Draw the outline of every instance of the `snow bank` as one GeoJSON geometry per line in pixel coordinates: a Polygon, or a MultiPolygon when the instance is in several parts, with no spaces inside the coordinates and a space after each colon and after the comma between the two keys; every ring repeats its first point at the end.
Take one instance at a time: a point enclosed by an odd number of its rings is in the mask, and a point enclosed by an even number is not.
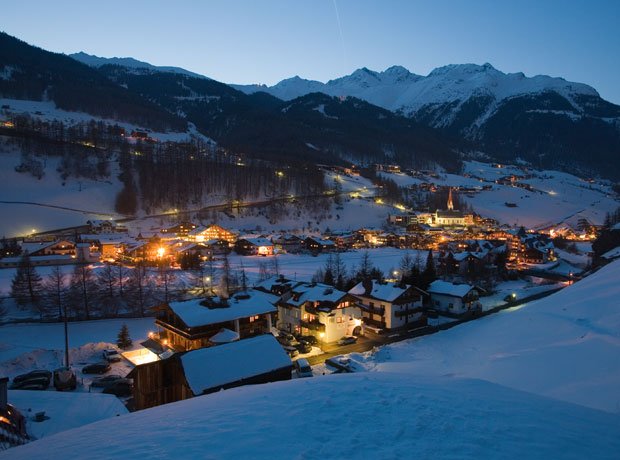
{"type": "Polygon", "coordinates": [[[14,460],[35,458],[92,459],[116,458],[131,459],[200,458],[340,459],[345,458],[442,458],[446,459],[489,458],[522,458],[535,459],[566,458],[613,459],[620,450],[620,429],[617,416],[598,411],[517,391],[486,382],[448,377],[429,379],[413,378],[409,375],[377,373],[338,375],[238,388],[105,420],[35,442],[0,455],[14,460]]]}
{"type": "Polygon", "coordinates": [[[391,345],[367,356],[366,369],[375,371],[405,373],[412,376],[425,375],[456,375],[469,378],[479,378],[537,394],[620,414],[620,310],[617,299],[620,295],[620,262],[615,262],[603,268],[596,273],[546,298],[450,329],[436,334],[391,345]]]}

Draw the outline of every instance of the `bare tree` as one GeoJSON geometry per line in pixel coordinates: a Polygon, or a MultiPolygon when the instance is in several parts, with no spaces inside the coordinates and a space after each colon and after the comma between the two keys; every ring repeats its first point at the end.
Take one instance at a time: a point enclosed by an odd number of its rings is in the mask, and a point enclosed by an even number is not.
{"type": "Polygon", "coordinates": [[[98,291],[98,300],[103,311],[104,316],[116,316],[118,313],[118,299],[115,293],[116,287],[119,282],[114,266],[108,263],[107,262],[97,275],[97,279],[96,279],[98,291]]]}
{"type": "Polygon", "coordinates": [[[71,303],[74,310],[78,316],[82,316],[87,320],[91,318],[96,284],[92,269],[88,264],[80,264],[75,266],[74,271],[71,277],[69,290],[71,303]]]}
{"type": "Polygon", "coordinates": [[[140,316],[144,316],[147,308],[149,307],[153,300],[152,295],[152,281],[145,265],[139,263],[130,273],[126,293],[127,303],[134,313],[140,316]]]}
{"type": "Polygon", "coordinates": [[[63,307],[65,302],[67,302],[67,295],[66,276],[60,268],[59,266],[54,266],[50,274],[46,278],[43,283],[43,292],[47,311],[53,311],[57,312],[58,321],[63,321],[63,307]]]}

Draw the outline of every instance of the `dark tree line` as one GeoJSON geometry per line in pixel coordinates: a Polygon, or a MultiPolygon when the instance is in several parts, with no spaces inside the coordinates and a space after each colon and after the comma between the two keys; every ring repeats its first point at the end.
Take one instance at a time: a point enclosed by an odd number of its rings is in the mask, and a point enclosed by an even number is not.
{"type": "Polygon", "coordinates": [[[173,208],[184,209],[200,206],[208,195],[221,196],[234,208],[235,203],[250,199],[280,197],[290,194],[317,195],[322,193],[325,189],[323,174],[318,168],[306,165],[279,167],[271,163],[257,160],[242,159],[237,156],[224,153],[215,154],[202,143],[181,143],[137,144],[132,151],[123,150],[120,155],[119,162],[125,187],[122,193],[128,196],[122,202],[128,201],[134,193],[139,195],[144,210],[148,212],[156,209],[173,208]]]}
{"type": "Polygon", "coordinates": [[[121,265],[107,264],[95,273],[89,264],[75,264],[69,273],[58,266],[53,267],[49,275],[42,278],[27,256],[23,256],[11,284],[11,295],[20,308],[29,308],[38,313],[40,318],[62,320],[66,309],[69,318],[84,320],[105,317],[117,317],[120,313],[141,316],[147,315],[152,307],[180,298],[185,293],[173,286],[175,279],[171,269],[165,265],[152,269],[140,264],[130,269],[121,265]]]}

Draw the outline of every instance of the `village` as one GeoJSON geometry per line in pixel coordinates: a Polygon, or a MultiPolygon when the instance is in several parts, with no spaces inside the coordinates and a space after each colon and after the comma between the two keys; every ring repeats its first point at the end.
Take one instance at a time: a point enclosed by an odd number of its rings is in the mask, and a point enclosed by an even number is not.
{"type": "Polygon", "coordinates": [[[381,228],[361,228],[351,232],[334,231],[306,234],[272,232],[247,234],[217,224],[203,225],[188,220],[138,233],[115,220],[90,220],[83,226],[3,242],[0,267],[16,269],[15,279],[42,284],[41,298],[26,289],[15,289],[15,301],[25,309],[37,310],[41,321],[69,323],[69,332],[83,320],[114,318],[149,317],[155,319],[144,338],[124,348],[122,341],[88,355],[81,373],[70,359],[68,349],[58,369],[36,369],[13,377],[12,389],[75,389],[116,394],[129,410],[139,410],[237,386],[338,372],[353,372],[343,354],[370,350],[388,343],[435,332],[549,294],[580,279],[586,267],[559,258],[554,242],[561,241],[564,249],[573,242],[585,243],[595,236],[596,229],[587,225],[582,231],[555,235],[557,229],[541,232],[520,228],[508,228],[474,213],[455,209],[453,197],[459,192],[448,186],[445,208],[430,212],[411,212],[396,206],[381,228]],[[106,375],[92,379],[84,374],[90,371],[106,375]],[[35,270],[48,270],[45,282],[35,270]]]}

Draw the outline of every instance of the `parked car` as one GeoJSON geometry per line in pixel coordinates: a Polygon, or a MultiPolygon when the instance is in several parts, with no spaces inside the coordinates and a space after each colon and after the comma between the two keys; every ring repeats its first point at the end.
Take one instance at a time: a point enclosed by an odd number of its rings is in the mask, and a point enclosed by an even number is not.
{"type": "Polygon", "coordinates": [[[292,358],[299,355],[299,352],[295,347],[291,346],[283,346],[283,348],[288,354],[291,358],[292,358]]]}
{"type": "Polygon", "coordinates": [[[133,386],[130,380],[126,379],[122,379],[104,388],[103,393],[108,394],[112,394],[118,397],[127,397],[132,395],[133,386]]]}
{"type": "Polygon", "coordinates": [[[302,354],[310,353],[312,350],[312,345],[311,345],[307,342],[303,340],[296,345],[294,347],[302,354]]]}
{"type": "Polygon", "coordinates": [[[101,363],[96,363],[88,365],[82,368],[82,373],[87,374],[103,374],[109,371],[111,367],[109,363],[107,362],[99,362],[101,363]]]}
{"type": "Polygon", "coordinates": [[[75,373],[71,368],[65,367],[61,367],[63,368],[56,369],[53,374],[53,384],[57,391],[70,390],[75,390],[77,385],[77,381],[75,373]]]}
{"type": "Polygon", "coordinates": [[[52,378],[52,372],[45,370],[34,370],[27,373],[16,376],[13,379],[13,384],[17,384],[21,382],[35,378],[44,377],[48,379],[48,385],[52,378]]]}
{"type": "Polygon", "coordinates": [[[112,349],[106,349],[105,351],[104,349],[102,354],[104,359],[105,360],[109,362],[117,362],[121,361],[121,357],[120,353],[116,350],[112,349]]]}
{"type": "Polygon", "coordinates": [[[308,342],[310,345],[314,346],[318,345],[318,341],[316,337],[311,335],[306,335],[302,336],[299,336],[298,340],[301,342],[302,341],[308,342]]]}
{"type": "Polygon", "coordinates": [[[13,382],[10,387],[11,389],[30,390],[44,390],[48,388],[50,383],[50,379],[46,376],[42,376],[38,377],[34,377],[25,380],[21,380],[17,382],[13,382]]]}
{"type": "Polygon", "coordinates": [[[91,386],[97,388],[104,388],[116,382],[124,379],[121,375],[111,374],[103,377],[96,378],[92,381],[91,386]]]}
{"type": "Polygon", "coordinates": [[[313,376],[312,371],[312,369],[308,361],[304,358],[299,358],[301,359],[296,360],[294,364],[295,371],[299,378],[300,377],[311,377],[313,376]]]}
{"type": "Polygon", "coordinates": [[[357,337],[353,336],[345,336],[338,340],[337,344],[341,346],[343,345],[347,345],[356,343],[357,339],[357,337]]]}
{"type": "Polygon", "coordinates": [[[297,342],[295,338],[292,334],[283,332],[280,332],[277,338],[278,341],[283,345],[288,346],[292,346],[297,342]]]}

